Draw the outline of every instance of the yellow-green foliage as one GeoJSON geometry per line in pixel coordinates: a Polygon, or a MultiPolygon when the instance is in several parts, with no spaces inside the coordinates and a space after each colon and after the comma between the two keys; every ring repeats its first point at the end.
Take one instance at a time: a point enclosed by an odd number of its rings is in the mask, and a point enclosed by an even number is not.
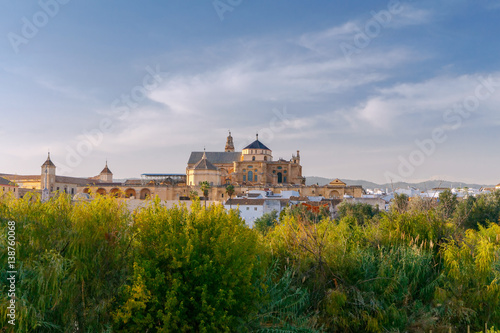
{"type": "Polygon", "coordinates": [[[312,306],[319,311],[321,324],[334,330],[350,332],[378,332],[390,328],[404,329],[410,321],[429,321],[425,324],[418,324],[427,328],[434,322],[426,316],[423,302],[429,302],[432,297],[438,275],[433,269],[436,265],[433,256],[432,246],[423,246],[438,240],[436,229],[440,230],[442,224],[424,219],[413,219],[425,225],[411,227],[405,218],[412,219],[411,215],[403,216],[398,222],[389,224],[389,217],[385,217],[383,222],[375,221],[361,226],[354,217],[345,217],[339,221],[323,220],[317,224],[291,215],[283,216],[282,221],[267,237],[271,245],[273,254],[286,267],[294,267],[300,286],[308,288],[311,293],[312,306]],[[419,242],[419,231],[423,231],[423,239],[419,242]],[[399,232],[399,237],[394,236],[399,232]]]}
{"type": "Polygon", "coordinates": [[[237,331],[244,319],[254,311],[260,295],[258,286],[254,282],[265,273],[264,249],[259,242],[259,235],[247,227],[235,211],[226,212],[221,205],[203,208],[197,200],[189,211],[185,206],[167,209],[156,201],[149,206],[137,212],[134,216],[134,221],[137,232],[134,248],[134,274],[129,286],[122,288],[122,305],[114,315],[120,331],[141,332],[150,329],[161,332],[204,332],[237,331]]]}
{"type": "Polygon", "coordinates": [[[382,245],[386,246],[405,245],[411,245],[415,244],[424,246],[426,248],[432,248],[442,239],[450,235],[454,232],[454,225],[446,222],[439,218],[438,214],[432,211],[426,212],[407,212],[386,214],[380,219],[380,223],[371,225],[373,236],[372,240],[377,241],[382,245]]]}
{"type": "MultiPolygon", "coordinates": [[[[16,221],[17,258],[16,263],[18,274],[16,289],[17,308],[16,329],[23,332],[37,331],[44,332],[52,330],[71,332],[76,328],[83,331],[101,331],[110,325],[114,289],[123,283],[126,273],[127,248],[130,242],[129,224],[130,220],[128,211],[118,200],[102,197],[90,202],[71,203],[69,196],[60,195],[45,203],[41,202],[39,197],[27,196],[23,199],[4,198],[0,202],[0,218],[2,229],[0,236],[0,268],[2,296],[6,288],[5,282],[6,262],[6,226],[8,221],[16,221]]],[[[9,299],[2,297],[0,301],[0,325],[6,328],[6,306],[9,299]]]]}
{"type": "Polygon", "coordinates": [[[481,330],[483,331],[476,332],[479,333],[500,333],[500,330],[495,329],[494,325],[493,327],[487,329],[487,331],[481,330]]]}
{"type": "Polygon", "coordinates": [[[468,324],[474,332],[486,327],[500,327],[500,226],[495,223],[500,213],[500,193],[456,203],[452,196],[447,203],[418,202],[402,197],[389,213],[368,211],[368,207],[350,207],[339,220],[328,219],[325,211],[318,214],[297,207],[284,210],[275,226],[263,233],[248,228],[235,210],[227,212],[220,204],[204,208],[198,199],[189,210],[183,206],[167,209],[157,200],[131,214],[120,199],[98,196],[93,200],[72,202],[68,196],[62,194],[45,203],[37,196],[16,199],[7,194],[0,197],[0,333],[13,331],[7,322],[7,221],[16,221],[17,254],[16,332],[236,332],[245,331],[268,332],[415,332],[448,330],[465,331],[468,324]]]}
{"type": "Polygon", "coordinates": [[[480,226],[478,231],[470,229],[466,231],[465,238],[459,241],[451,241],[443,246],[444,269],[443,273],[444,279],[443,286],[436,291],[436,301],[454,321],[481,326],[484,322],[500,323],[500,226],[496,224],[491,224],[487,227],[480,226]]]}

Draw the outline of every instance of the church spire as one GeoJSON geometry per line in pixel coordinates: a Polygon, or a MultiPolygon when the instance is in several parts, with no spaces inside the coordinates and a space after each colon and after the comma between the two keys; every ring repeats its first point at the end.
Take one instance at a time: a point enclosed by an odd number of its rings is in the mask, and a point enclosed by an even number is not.
{"type": "Polygon", "coordinates": [[[231,136],[231,132],[229,129],[229,135],[228,135],[226,144],[225,148],[225,152],[234,152],[234,148],[233,137],[231,136]]]}

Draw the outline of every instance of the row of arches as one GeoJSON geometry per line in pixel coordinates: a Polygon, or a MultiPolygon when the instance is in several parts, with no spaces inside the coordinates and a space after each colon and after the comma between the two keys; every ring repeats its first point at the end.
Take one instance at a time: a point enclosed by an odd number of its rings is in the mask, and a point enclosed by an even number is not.
{"type": "MultiPolygon", "coordinates": [[[[120,198],[130,198],[143,199],[141,200],[147,199],[151,197],[151,192],[148,188],[144,188],[139,191],[134,190],[136,189],[130,188],[129,188],[124,191],[122,189],[118,188],[112,188],[109,192],[104,188],[99,188],[94,192],[100,195],[106,195],[108,194],[115,197],[120,198]]],[[[91,189],[87,188],[82,192],[86,193],[89,193],[91,189]]]]}

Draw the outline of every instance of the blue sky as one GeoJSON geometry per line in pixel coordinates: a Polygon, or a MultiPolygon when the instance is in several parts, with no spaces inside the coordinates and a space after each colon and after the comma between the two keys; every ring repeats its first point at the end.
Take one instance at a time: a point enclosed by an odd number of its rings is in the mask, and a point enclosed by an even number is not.
{"type": "Polygon", "coordinates": [[[2,118],[0,125],[0,173],[38,174],[49,149],[60,174],[75,176],[92,176],[99,173],[107,160],[116,178],[137,177],[146,172],[184,173],[190,151],[223,151],[228,129],[232,132],[237,148],[244,147],[259,131],[261,140],[273,150],[274,158],[287,158],[300,149],[304,175],[370,180],[374,181],[443,179],[495,184],[500,181],[499,129],[500,121],[500,44],[498,40],[500,5],[499,0],[387,1],[265,1],[261,0],[181,1],[112,1],[47,0],[22,2],[0,1],[0,107],[2,118]]]}

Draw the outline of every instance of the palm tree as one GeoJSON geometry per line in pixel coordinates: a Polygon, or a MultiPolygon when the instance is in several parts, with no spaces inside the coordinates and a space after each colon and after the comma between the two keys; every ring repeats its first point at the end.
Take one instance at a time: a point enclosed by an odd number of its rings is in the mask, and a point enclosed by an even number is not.
{"type": "MultiPolygon", "coordinates": [[[[232,200],[231,199],[231,198],[235,193],[235,189],[233,185],[230,184],[226,186],[226,192],[229,197],[229,200],[232,200]]],[[[230,209],[232,208],[231,206],[231,202],[232,201],[230,201],[230,209]]]]}
{"type": "Polygon", "coordinates": [[[191,192],[190,190],[189,196],[192,201],[194,201],[198,196],[198,192],[194,190],[192,190],[191,192]]]}
{"type": "Polygon", "coordinates": [[[205,205],[205,210],[206,208],[206,202],[209,191],[209,190],[211,187],[211,185],[207,182],[209,181],[204,181],[200,183],[200,188],[203,193],[204,197],[205,205]]]}

